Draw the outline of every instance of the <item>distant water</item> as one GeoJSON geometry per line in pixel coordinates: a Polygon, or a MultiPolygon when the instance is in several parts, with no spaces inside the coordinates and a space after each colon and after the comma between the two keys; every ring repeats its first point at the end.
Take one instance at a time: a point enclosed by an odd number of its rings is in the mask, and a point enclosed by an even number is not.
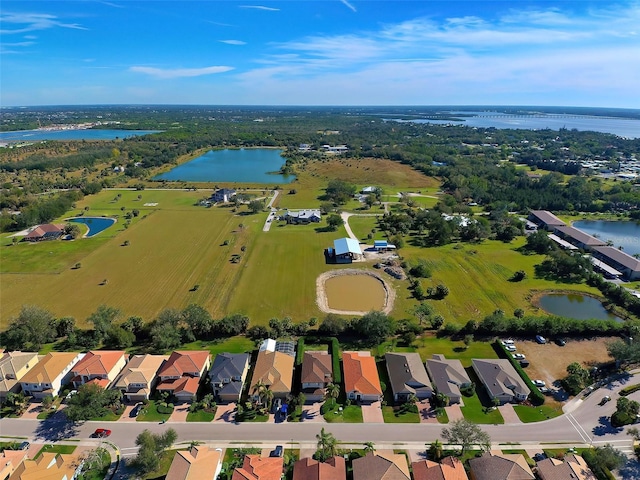
{"type": "Polygon", "coordinates": [[[622,246],[624,252],[630,255],[640,254],[640,224],[629,221],[586,221],[575,221],[571,225],[591,235],[595,235],[603,241],[611,240],[615,247],[622,246]]]}
{"type": "Polygon", "coordinates": [[[113,140],[117,138],[125,138],[156,133],[161,132],[154,130],[130,130],[84,129],[78,129],[76,130],[29,130],[5,132],[0,132],[0,142],[21,142],[51,140],[113,140]]]}
{"type": "Polygon", "coordinates": [[[269,173],[279,171],[286,160],[280,154],[283,150],[258,148],[259,149],[236,149],[212,150],[201,156],[180,165],[169,171],[154,177],[154,180],[164,180],[202,182],[228,182],[273,184],[280,183],[291,183],[296,177],[269,173]]]}
{"type": "Polygon", "coordinates": [[[548,294],[542,296],[539,300],[540,307],[549,313],[560,316],[582,320],[593,319],[622,321],[622,319],[607,311],[599,300],[582,294],[548,294]]]}
{"type": "Polygon", "coordinates": [[[612,134],[628,138],[640,138],[640,120],[607,117],[576,115],[548,114],[530,115],[524,114],[520,115],[508,114],[497,112],[451,112],[451,116],[462,115],[471,115],[461,122],[446,120],[417,119],[413,120],[395,120],[405,122],[462,125],[481,128],[518,129],[529,129],[533,130],[546,129],[558,130],[562,128],[584,131],[593,131],[612,134]]]}

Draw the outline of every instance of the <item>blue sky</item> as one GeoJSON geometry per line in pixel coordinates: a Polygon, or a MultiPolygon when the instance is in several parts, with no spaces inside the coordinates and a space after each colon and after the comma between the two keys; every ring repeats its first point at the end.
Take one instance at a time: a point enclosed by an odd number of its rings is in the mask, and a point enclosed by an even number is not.
{"type": "Polygon", "coordinates": [[[259,1],[241,0],[211,1],[133,1],[127,0],[19,1],[3,0],[0,12],[0,102],[2,106],[84,104],[357,105],[554,105],[640,108],[640,2],[576,1],[458,1],[404,0],[259,1]]]}

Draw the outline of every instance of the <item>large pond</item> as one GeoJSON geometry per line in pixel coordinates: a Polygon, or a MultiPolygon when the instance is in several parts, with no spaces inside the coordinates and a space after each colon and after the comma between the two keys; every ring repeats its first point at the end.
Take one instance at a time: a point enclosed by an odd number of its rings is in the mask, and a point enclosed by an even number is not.
{"type": "Polygon", "coordinates": [[[167,172],[154,177],[154,180],[187,181],[196,182],[229,182],[275,184],[290,183],[296,178],[291,175],[287,176],[271,172],[278,172],[286,161],[280,154],[283,150],[258,148],[260,149],[236,149],[212,150],[201,156],[180,165],[167,172]]]}
{"type": "Polygon", "coordinates": [[[572,223],[573,226],[589,234],[597,237],[604,241],[612,241],[615,247],[622,246],[624,252],[630,255],[640,254],[640,224],[629,221],[588,221],[577,221],[572,223]]]}
{"type": "Polygon", "coordinates": [[[368,312],[372,310],[382,311],[385,306],[386,293],[382,283],[379,279],[369,275],[343,275],[330,278],[326,280],[324,285],[329,308],[336,310],[356,312],[368,312]]]}
{"type": "Polygon", "coordinates": [[[100,233],[113,225],[117,221],[113,218],[101,217],[78,217],[69,219],[70,222],[83,224],[88,226],[89,230],[86,235],[87,239],[100,233]]]}
{"type": "Polygon", "coordinates": [[[102,129],[78,129],[70,130],[32,130],[20,131],[0,132],[0,142],[24,142],[48,140],[112,140],[120,138],[125,138],[156,133],[161,132],[154,130],[124,130],[102,129]]]}
{"type": "Polygon", "coordinates": [[[599,300],[585,295],[577,294],[547,294],[539,298],[539,305],[542,309],[551,314],[565,317],[583,320],[593,319],[623,321],[621,318],[614,315],[607,311],[599,300]]]}

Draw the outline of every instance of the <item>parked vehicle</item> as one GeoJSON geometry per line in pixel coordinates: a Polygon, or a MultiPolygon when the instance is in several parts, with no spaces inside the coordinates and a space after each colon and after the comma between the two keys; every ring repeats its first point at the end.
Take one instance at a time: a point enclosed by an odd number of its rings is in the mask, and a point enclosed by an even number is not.
{"type": "Polygon", "coordinates": [[[143,406],[142,402],[138,402],[133,408],[130,412],[130,417],[137,417],[139,414],[143,406]]]}
{"type": "Polygon", "coordinates": [[[19,445],[19,449],[22,450],[27,450],[30,446],[30,442],[26,441],[24,441],[19,445]]]}
{"type": "Polygon", "coordinates": [[[274,450],[270,452],[270,457],[282,457],[283,455],[283,446],[281,445],[277,445],[274,450]]]}
{"type": "Polygon", "coordinates": [[[609,396],[604,396],[599,403],[600,407],[601,406],[607,403],[611,400],[611,397],[609,396]]]}
{"type": "Polygon", "coordinates": [[[548,394],[551,393],[550,389],[546,387],[541,387],[540,386],[539,391],[544,394],[548,394]]]}
{"type": "Polygon", "coordinates": [[[542,344],[546,344],[547,342],[546,338],[540,335],[536,335],[535,339],[537,343],[542,344]]]}
{"type": "Polygon", "coordinates": [[[104,438],[110,436],[112,432],[108,429],[98,428],[100,429],[96,429],[93,435],[94,437],[99,438],[104,438]]]}
{"type": "Polygon", "coordinates": [[[556,344],[559,346],[565,346],[566,344],[566,340],[562,338],[558,338],[557,340],[556,338],[556,344]]]}
{"type": "Polygon", "coordinates": [[[546,382],[542,380],[536,379],[537,380],[532,380],[532,382],[535,386],[540,387],[544,387],[546,386],[546,382]]]}
{"type": "Polygon", "coordinates": [[[506,347],[505,345],[505,349],[510,352],[515,352],[517,349],[515,345],[507,345],[506,347]]]}
{"type": "Polygon", "coordinates": [[[503,339],[502,341],[501,339],[501,344],[506,346],[509,345],[513,345],[515,343],[513,339],[503,339]]]}
{"type": "Polygon", "coordinates": [[[514,353],[513,356],[514,359],[521,360],[523,360],[527,357],[523,354],[519,353],[514,353]]]}
{"type": "Polygon", "coordinates": [[[280,398],[276,398],[273,402],[271,410],[271,413],[276,414],[278,414],[282,405],[282,401],[280,398]]]}

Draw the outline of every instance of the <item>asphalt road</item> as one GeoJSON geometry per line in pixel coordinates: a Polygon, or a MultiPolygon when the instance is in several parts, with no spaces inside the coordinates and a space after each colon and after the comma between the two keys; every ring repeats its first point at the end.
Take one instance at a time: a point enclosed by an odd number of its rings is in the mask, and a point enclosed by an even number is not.
{"type": "MultiPolygon", "coordinates": [[[[25,437],[33,441],[53,441],[73,439],[83,440],[89,438],[96,428],[108,428],[113,431],[108,440],[123,449],[135,446],[135,437],[145,428],[155,432],[162,432],[169,427],[175,428],[180,441],[200,440],[205,442],[250,444],[255,443],[285,444],[289,442],[304,443],[315,443],[315,437],[323,426],[343,443],[360,443],[371,441],[377,444],[392,444],[400,447],[411,448],[441,438],[441,430],[447,425],[433,424],[338,424],[294,423],[269,424],[265,423],[197,423],[175,422],[160,424],[145,422],[91,422],[75,425],[65,422],[64,415],[60,413],[45,421],[4,418],[0,422],[0,435],[7,437],[25,437]]],[[[630,451],[631,441],[624,428],[616,429],[611,426],[608,419],[615,410],[617,391],[630,380],[614,382],[593,392],[588,398],[576,402],[572,411],[559,417],[541,422],[525,424],[483,425],[483,429],[489,434],[494,444],[515,443],[527,444],[558,443],[582,445],[589,444],[598,445],[609,443],[626,451],[630,451]],[[611,395],[612,400],[604,405],[598,405],[604,395],[611,395]]],[[[640,401],[640,391],[627,397],[640,401]]]]}

